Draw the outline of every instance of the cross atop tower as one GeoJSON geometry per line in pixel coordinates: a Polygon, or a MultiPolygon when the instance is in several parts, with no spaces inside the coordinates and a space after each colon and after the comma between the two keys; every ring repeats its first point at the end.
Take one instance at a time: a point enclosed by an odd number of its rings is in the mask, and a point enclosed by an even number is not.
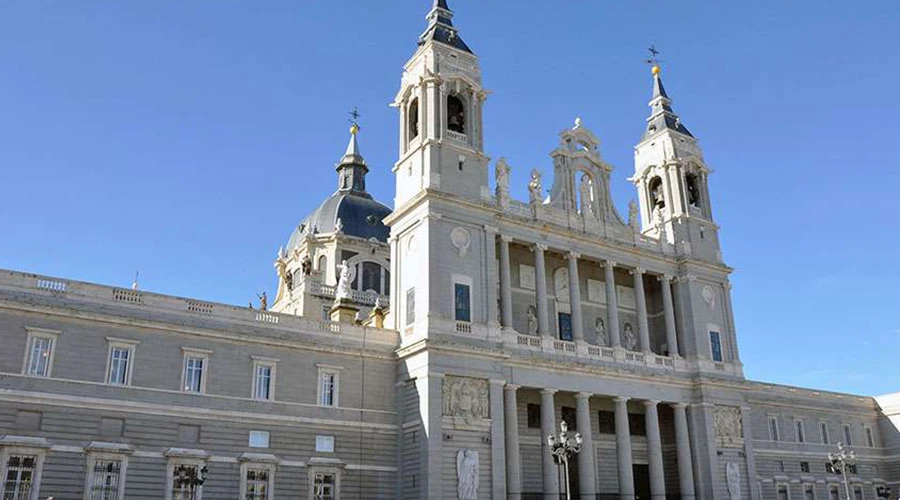
{"type": "Polygon", "coordinates": [[[358,112],[358,108],[354,106],[354,108],[347,114],[351,117],[347,120],[351,123],[351,133],[355,135],[361,127],[359,125],[359,119],[362,115],[358,112]]]}
{"type": "Polygon", "coordinates": [[[651,66],[651,70],[654,75],[658,75],[661,70],[660,63],[664,61],[658,59],[660,52],[655,47],[655,45],[652,45],[647,49],[650,55],[650,57],[644,61],[651,66]]]}

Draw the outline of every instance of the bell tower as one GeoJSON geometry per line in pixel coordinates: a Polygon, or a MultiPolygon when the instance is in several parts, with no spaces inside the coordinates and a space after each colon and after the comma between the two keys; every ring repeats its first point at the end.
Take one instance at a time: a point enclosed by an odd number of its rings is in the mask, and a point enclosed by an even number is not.
{"type": "Polygon", "coordinates": [[[718,227],[713,220],[708,187],[708,177],[711,171],[706,164],[697,140],[672,109],[672,102],[663,85],[660,66],[652,66],[653,83],[653,94],[649,104],[651,111],[643,137],[635,149],[635,173],[632,179],[638,189],[642,231],[646,235],[660,238],[663,244],[674,248],[675,252],[690,255],[700,259],[718,262],[722,260],[718,237],[718,227]]]}
{"type": "Polygon", "coordinates": [[[400,117],[399,156],[394,168],[396,179],[395,207],[399,207],[423,190],[436,190],[472,199],[486,199],[490,197],[487,168],[489,160],[483,153],[482,109],[488,92],[483,89],[478,58],[462,39],[452,20],[454,15],[444,0],[435,0],[426,18],[428,22],[427,28],[419,37],[417,51],[405,65],[400,89],[392,105],[398,109],[400,117]]]}

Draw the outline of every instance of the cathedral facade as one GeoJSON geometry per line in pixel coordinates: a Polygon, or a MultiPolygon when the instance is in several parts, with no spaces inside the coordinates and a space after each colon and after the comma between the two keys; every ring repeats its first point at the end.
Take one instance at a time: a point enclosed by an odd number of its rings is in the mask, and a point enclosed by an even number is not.
{"type": "Polygon", "coordinates": [[[658,67],[654,67],[649,117],[635,151],[634,183],[638,197],[623,217],[611,201],[611,167],[602,157],[598,138],[579,120],[561,132],[552,157],[552,177],[531,171],[527,201],[511,197],[510,166],[502,157],[492,162],[484,152],[483,111],[486,98],[477,55],[461,38],[446,0],[435,0],[415,53],[406,64],[394,103],[399,115],[399,155],[392,170],[396,186],[392,209],[372,198],[365,187],[369,169],[359,147],[356,126],[336,168],[338,189],[295,228],[274,263],[279,288],[270,306],[242,307],[12,271],[0,271],[0,500],[178,500],[493,499],[874,500],[900,490],[900,393],[877,399],[745,380],[733,318],[728,267],[723,261],[709,193],[710,171],[696,138],[676,114],[658,67]],[[567,462],[554,457],[562,424],[579,435],[567,462]],[[828,457],[840,447],[855,454],[843,470],[828,457]]]}

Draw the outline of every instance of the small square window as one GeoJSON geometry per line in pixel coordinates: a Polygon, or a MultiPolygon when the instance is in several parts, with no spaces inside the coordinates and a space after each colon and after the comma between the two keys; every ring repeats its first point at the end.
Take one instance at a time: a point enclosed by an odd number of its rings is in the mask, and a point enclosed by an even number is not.
{"type": "Polygon", "coordinates": [[[329,453],[334,453],[334,436],[316,436],[316,452],[329,453]]]}
{"type": "Polygon", "coordinates": [[[599,411],[598,414],[599,431],[601,434],[614,435],[616,434],[615,425],[615,413],[611,411],[599,411]]]}
{"type": "Polygon", "coordinates": [[[541,404],[527,404],[527,427],[541,429],[541,404]]]}
{"type": "Polygon", "coordinates": [[[800,468],[801,472],[805,473],[809,473],[810,471],[810,466],[809,462],[800,462],[800,468]]]}
{"type": "Polygon", "coordinates": [[[631,436],[647,436],[646,422],[645,414],[638,414],[628,413],[629,421],[629,430],[631,436]]]}
{"type": "Polygon", "coordinates": [[[255,430],[249,432],[249,441],[248,446],[254,448],[268,448],[270,441],[270,433],[267,431],[261,431],[255,430]]]}

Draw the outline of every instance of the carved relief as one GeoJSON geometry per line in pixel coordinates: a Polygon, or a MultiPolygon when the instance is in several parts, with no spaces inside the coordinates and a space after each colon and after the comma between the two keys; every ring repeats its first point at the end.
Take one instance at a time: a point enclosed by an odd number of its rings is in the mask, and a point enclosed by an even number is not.
{"type": "Polygon", "coordinates": [[[729,461],[726,465],[726,481],[730,500],[742,500],[741,485],[741,476],[738,464],[729,461]]]}
{"type": "Polygon", "coordinates": [[[701,294],[704,301],[708,306],[710,310],[714,310],[716,307],[716,303],[714,290],[708,284],[702,288],[701,294]]]}
{"type": "Polygon", "coordinates": [[[467,424],[472,424],[480,420],[489,418],[488,380],[453,376],[448,376],[444,378],[442,391],[443,401],[443,415],[462,419],[467,424]]]}
{"type": "Polygon", "coordinates": [[[471,235],[469,231],[458,226],[451,231],[451,242],[456,249],[459,257],[462,258],[466,256],[471,245],[471,235]]]}
{"type": "Polygon", "coordinates": [[[725,447],[739,447],[743,446],[742,418],[741,409],[736,407],[717,406],[715,410],[715,423],[717,439],[719,445],[725,447]]]}
{"type": "Polygon", "coordinates": [[[460,449],[457,454],[457,469],[458,487],[457,485],[458,500],[478,500],[479,472],[479,455],[477,451],[466,449],[460,449]]]}

